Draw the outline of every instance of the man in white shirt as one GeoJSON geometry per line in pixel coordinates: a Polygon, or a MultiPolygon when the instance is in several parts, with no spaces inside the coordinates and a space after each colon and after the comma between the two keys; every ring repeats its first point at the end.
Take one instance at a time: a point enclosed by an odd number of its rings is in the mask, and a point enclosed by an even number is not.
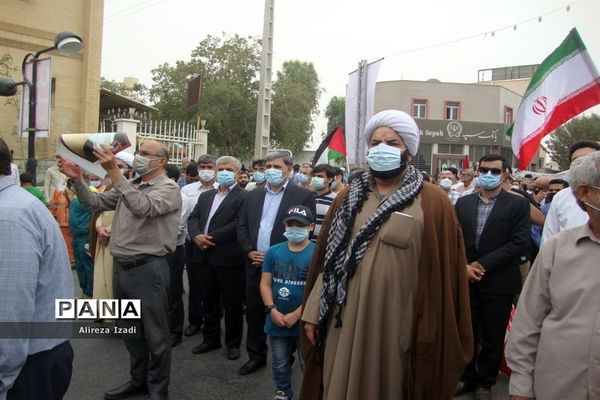
{"type": "Polygon", "coordinates": [[[438,182],[441,182],[442,179],[446,178],[450,179],[451,183],[451,189],[460,193],[463,191],[464,186],[463,182],[458,180],[458,170],[453,167],[449,167],[449,168],[441,171],[438,177],[438,182]]]}
{"type": "MultiPolygon", "coordinates": [[[[584,224],[588,221],[588,216],[577,204],[575,197],[572,192],[571,188],[566,188],[557,193],[553,198],[550,208],[546,217],[541,240],[542,245],[552,236],[564,230],[580,226],[584,224]]],[[[582,140],[572,144],[569,150],[571,162],[581,157],[596,151],[600,151],[600,143],[590,140],[582,140]]]]}

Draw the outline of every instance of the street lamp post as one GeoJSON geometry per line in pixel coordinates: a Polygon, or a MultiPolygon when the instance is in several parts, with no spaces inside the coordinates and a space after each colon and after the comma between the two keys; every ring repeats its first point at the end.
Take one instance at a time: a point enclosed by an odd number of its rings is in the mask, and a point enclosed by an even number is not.
{"type": "Polygon", "coordinates": [[[40,55],[53,50],[58,50],[59,54],[64,55],[73,55],[78,53],[81,49],[83,45],[82,40],[80,36],[72,32],[65,31],[57,34],[54,40],[54,46],[39,51],[34,54],[28,53],[24,58],[22,64],[22,69],[23,81],[16,83],[5,77],[0,78],[0,96],[11,96],[15,94],[17,85],[25,85],[29,88],[28,95],[28,157],[26,167],[26,171],[34,177],[35,182],[37,167],[37,160],[35,156],[36,120],[36,93],[37,71],[37,62],[40,55]],[[26,72],[27,61],[31,61],[31,80],[27,79],[26,72]]]}

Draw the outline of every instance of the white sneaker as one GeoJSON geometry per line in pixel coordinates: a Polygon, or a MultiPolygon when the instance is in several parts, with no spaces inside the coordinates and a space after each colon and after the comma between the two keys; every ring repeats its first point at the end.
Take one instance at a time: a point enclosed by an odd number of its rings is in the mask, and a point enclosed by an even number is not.
{"type": "Polygon", "coordinates": [[[273,400],[290,400],[286,393],[282,391],[276,391],[275,395],[273,398],[273,400]]]}

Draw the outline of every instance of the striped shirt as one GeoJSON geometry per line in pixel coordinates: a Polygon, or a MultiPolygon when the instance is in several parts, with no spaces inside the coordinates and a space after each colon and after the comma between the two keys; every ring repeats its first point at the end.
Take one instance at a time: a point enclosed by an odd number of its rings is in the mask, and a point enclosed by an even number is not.
{"type": "Polygon", "coordinates": [[[315,196],[316,210],[316,214],[315,227],[311,235],[311,240],[316,241],[325,217],[332,203],[337,194],[330,191],[322,195],[315,196]]]}
{"type": "MultiPolygon", "coordinates": [[[[55,321],[54,315],[55,299],[72,298],[74,294],[73,283],[66,246],[58,225],[48,210],[42,203],[16,184],[11,176],[0,176],[0,255],[0,322],[50,322],[55,321]]],[[[7,390],[14,382],[29,355],[49,350],[66,341],[58,338],[30,339],[24,337],[13,339],[0,338],[0,398],[4,398],[7,390]]]]}
{"type": "Polygon", "coordinates": [[[496,202],[498,196],[500,192],[494,196],[489,198],[487,204],[483,199],[483,198],[480,192],[478,195],[477,218],[477,222],[475,242],[475,246],[478,247],[480,238],[484,227],[487,220],[496,202]]]}

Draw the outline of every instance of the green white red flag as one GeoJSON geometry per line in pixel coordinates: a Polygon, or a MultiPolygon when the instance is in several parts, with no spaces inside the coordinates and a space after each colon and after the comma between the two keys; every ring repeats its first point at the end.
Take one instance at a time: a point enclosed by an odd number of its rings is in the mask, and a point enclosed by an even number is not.
{"type": "Polygon", "coordinates": [[[575,27],[556,50],[548,56],[537,69],[523,97],[514,122],[508,130],[507,135],[511,136],[513,152],[519,158],[519,169],[526,170],[538,149],[542,138],[550,133],[567,121],[591,107],[600,104],[600,75],[575,27]]]}

